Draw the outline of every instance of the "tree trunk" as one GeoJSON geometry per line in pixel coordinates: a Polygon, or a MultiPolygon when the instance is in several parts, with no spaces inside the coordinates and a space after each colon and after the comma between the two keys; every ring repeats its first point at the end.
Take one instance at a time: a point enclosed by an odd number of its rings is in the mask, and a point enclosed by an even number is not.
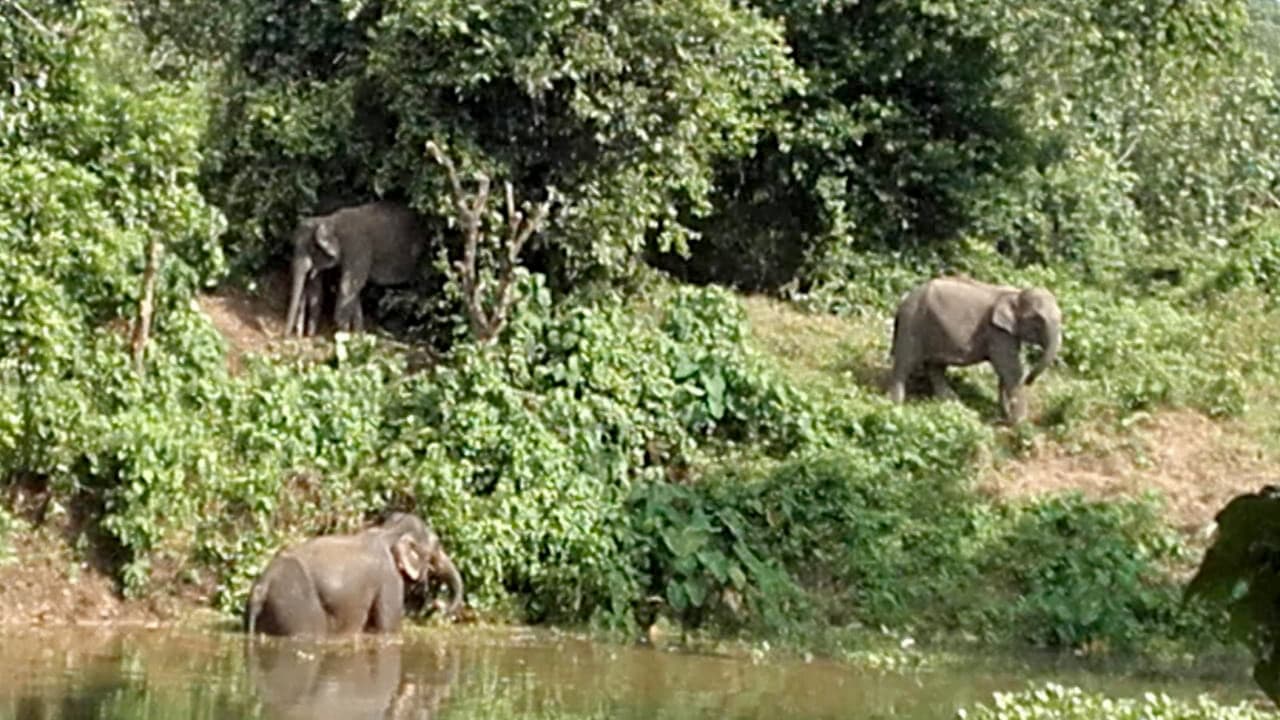
{"type": "Polygon", "coordinates": [[[131,338],[131,353],[135,370],[139,376],[145,376],[145,348],[148,341],[154,311],[155,289],[162,250],[162,244],[158,238],[153,237],[149,244],[143,278],[142,296],[131,338]]]}

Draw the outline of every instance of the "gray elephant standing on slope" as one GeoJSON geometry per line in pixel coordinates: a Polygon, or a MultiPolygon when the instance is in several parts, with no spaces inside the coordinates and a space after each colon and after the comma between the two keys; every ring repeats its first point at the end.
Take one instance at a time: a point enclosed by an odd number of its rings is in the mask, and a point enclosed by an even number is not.
{"type": "Polygon", "coordinates": [[[895,316],[892,349],[893,366],[889,396],[896,402],[903,402],[907,379],[919,369],[928,373],[935,395],[955,397],[945,378],[946,366],[962,366],[989,360],[996,371],[999,381],[1001,407],[1006,419],[1014,423],[1021,421],[1026,412],[1023,388],[1029,385],[1054,362],[1061,346],[1062,334],[1061,314],[1054,295],[1042,288],[1022,289],[991,285],[964,278],[943,277],[927,281],[903,296],[895,316]],[[1020,356],[1021,342],[1031,342],[1044,348],[1041,358],[1024,377],[1020,356]]]}
{"type": "Polygon", "coordinates": [[[368,281],[385,286],[405,283],[413,278],[424,249],[425,239],[420,219],[413,210],[402,204],[389,201],[378,201],[335,211],[328,215],[307,217],[300,222],[293,236],[290,299],[285,325],[286,334],[300,334],[315,327],[315,317],[304,321],[305,314],[318,312],[321,288],[319,273],[335,266],[339,269],[337,298],[334,313],[335,324],[339,330],[362,332],[364,320],[359,295],[368,281]]]}
{"type": "Polygon", "coordinates": [[[381,523],[354,534],[321,536],[278,552],[252,586],[245,610],[245,628],[250,636],[259,631],[274,635],[345,635],[363,632],[397,632],[403,619],[406,582],[428,583],[432,573],[442,577],[453,594],[445,612],[452,616],[462,604],[463,586],[461,577],[436,536],[417,516],[396,512],[381,523]]]}

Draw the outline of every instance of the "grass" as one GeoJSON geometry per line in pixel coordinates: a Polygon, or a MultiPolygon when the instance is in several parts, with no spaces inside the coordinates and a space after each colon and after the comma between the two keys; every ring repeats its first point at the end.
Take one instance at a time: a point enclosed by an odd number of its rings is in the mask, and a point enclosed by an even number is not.
{"type": "MultiPolygon", "coordinates": [[[[1177,304],[1166,299],[1140,300],[1120,336],[1134,346],[1115,350],[1152,363],[1124,362],[1113,372],[1078,373],[1061,361],[1030,391],[1031,423],[1021,428],[998,428],[987,486],[1016,485],[1019,492],[1064,491],[1078,479],[1086,492],[1103,490],[1085,481],[1122,472],[1105,484],[1108,494],[1129,481],[1125,494],[1137,495],[1152,488],[1164,493],[1176,523],[1189,527],[1209,521],[1216,501],[1224,502],[1235,493],[1254,489],[1269,476],[1280,475],[1280,312],[1267,295],[1245,289],[1208,301],[1177,304]],[[1211,390],[1182,377],[1192,370],[1238,383],[1244,402],[1217,415],[1202,394],[1211,390]],[[1147,404],[1143,391],[1164,400],[1147,404]],[[1146,312],[1160,320],[1147,322],[1146,312]]],[[[743,297],[756,348],[771,355],[799,385],[821,393],[851,393],[883,397],[889,362],[891,310],[846,317],[807,312],[787,302],[761,296],[743,297]]],[[[948,371],[961,402],[992,424],[997,424],[999,412],[994,374],[986,363],[948,371]]],[[[1067,341],[1099,333],[1093,329],[1115,315],[1083,313],[1076,324],[1067,326],[1067,341]]],[[[916,394],[909,402],[943,402],[916,394]]],[[[1108,351],[1085,350],[1106,358],[1108,351]]]]}

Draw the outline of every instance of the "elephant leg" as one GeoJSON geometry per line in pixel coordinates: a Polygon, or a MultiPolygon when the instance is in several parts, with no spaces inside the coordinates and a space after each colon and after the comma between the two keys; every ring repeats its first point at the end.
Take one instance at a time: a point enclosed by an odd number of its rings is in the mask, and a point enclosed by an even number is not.
{"type": "Polygon", "coordinates": [[[357,295],[354,302],[352,310],[352,318],[353,332],[360,333],[364,332],[363,310],[359,295],[357,295]]]}
{"type": "Polygon", "coordinates": [[[335,308],[334,319],[338,330],[350,332],[354,330],[359,331],[363,324],[362,311],[360,305],[360,294],[365,281],[365,277],[360,277],[344,268],[339,282],[338,295],[335,308]]]}
{"type": "Polygon", "coordinates": [[[308,336],[313,336],[317,333],[319,319],[323,306],[323,300],[324,292],[323,279],[320,273],[313,273],[307,282],[306,291],[305,316],[305,322],[299,332],[308,336]]]}
{"type": "Polygon", "coordinates": [[[904,402],[906,393],[906,385],[916,365],[915,359],[908,359],[905,352],[894,352],[893,357],[893,366],[891,372],[889,388],[889,395],[892,402],[899,405],[904,402]]]}
{"type": "Polygon", "coordinates": [[[926,365],[926,371],[935,397],[951,400],[958,399],[957,395],[948,382],[946,375],[946,365],[930,363],[926,365]]]}
{"type": "Polygon", "coordinates": [[[905,396],[905,381],[899,379],[895,377],[891,381],[889,395],[892,402],[896,404],[900,404],[904,402],[905,396]]]}
{"type": "Polygon", "coordinates": [[[997,343],[990,355],[990,360],[996,372],[999,381],[1000,401],[1004,417],[1010,424],[1017,424],[1024,419],[1026,412],[1023,381],[1024,373],[1019,354],[1019,346],[1016,340],[1011,339],[1007,342],[997,343]]]}
{"type": "Polygon", "coordinates": [[[371,609],[364,628],[365,632],[389,633],[398,631],[401,625],[404,613],[404,587],[397,576],[393,575],[383,579],[380,589],[371,609]]]}

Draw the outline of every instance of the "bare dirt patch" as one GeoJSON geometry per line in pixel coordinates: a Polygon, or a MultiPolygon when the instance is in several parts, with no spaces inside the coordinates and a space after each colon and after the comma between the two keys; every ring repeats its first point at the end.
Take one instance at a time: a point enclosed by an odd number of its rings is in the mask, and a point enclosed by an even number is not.
{"type": "Polygon", "coordinates": [[[285,271],[277,271],[265,276],[257,289],[252,291],[235,288],[228,288],[199,296],[197,303],[228,343],[227,362],[233,373],[240,369],[242,356],[246,353],[264,353],[273,351],[284,342],[284,321],[288,300],[288,277],[285,271]]]}
{"type": "Polygon", "coordinates": [[[1170,525],[1188,534],[1202,532],[1221,508],[1237,494],[1254,491],[1275,477],[1275,462],[1265,450],[1246,437],[1233,423],[1219,423],[1192,411],[1169,411],[1158,412],[1135,429],[1133,446],[1102,453],[1071,454],[1057,444],[1047,444],[1037,449],[1027,458],[1005,463],[994,469],[983,483],[984,489],[1000,497],[1013,499],[1050,493],[1079,491],[1091,499],[1106,500],[1137,497],[1154,490],[1162,495],[1170,525]]]}
{"type": "Polygon", "coordinates": [[[78,559],[63,538],[46,528],[39,528],[26,532],[17,532],[11,539],[15,555],[0,566],[0,625],[43,626],[120,624],[158,625],[185,616],[199,603],[194,598],[157,594],[144,600],[123,600],[113,580],[88,560],[78,559]]]}

